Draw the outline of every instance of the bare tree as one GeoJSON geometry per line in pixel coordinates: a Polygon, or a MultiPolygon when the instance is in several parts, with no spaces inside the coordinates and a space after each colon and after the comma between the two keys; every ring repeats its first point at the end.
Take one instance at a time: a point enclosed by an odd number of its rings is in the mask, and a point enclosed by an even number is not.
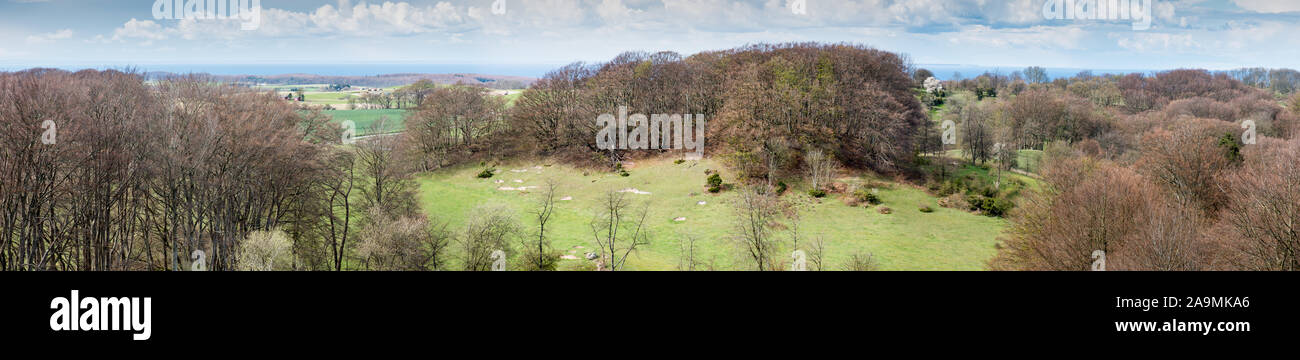
{"type": "Polygon", "coordinates": [[[826,252],[824,237],[818,236],[810,243],[810,250],[808,253],[808,259],[814,271],[822,271],[826,269],[826,264],[825,260],[826,252]]]}
{"type": "Polygon", "coordinates": [[[445,223],[431,222],[421,217],[407,217],[393,218],[379,209],[371,209],[371,223],[360,232],[357,254],[369,269],[383,271],[424,271],[441,269],[445,261],[445,254],[451,242],[452,234],[448,231],[445,223]]]}
{"type": "Polygon", "coordinates": [[[650,206],[649,201],[638,208],[634,208],[631,200],[627,199],[627,193],[610,190],[600,204],[600,208],[590,224],[594,241],[596,242],[600,257],[602,261],[607,261],[607,267],[612,271],[618,271],[623,269],[629,256],[641,246],[649,245],[651,238],[646,222],[650,206]]]}
{"type": "Polygon", "coordinates": [[[697,253],[698,249],[697,245],[699,238],[691,234],[682,234],[678,241],[679,255],[679,262],[677,266],[677,271],[694,271],[703,264],[697,258],[697,253]]]}
{"type": "Polygon", "coordinates": [[[559,184],[555,179],[547,179],[536,205],[531,214],[537,225],[535,233],[525,239],[522,243],[524,265],[527,270],[553,271],[557,268],[560,255],[553,250],[548,232],[548,226],[551,222],[556,209],[557,191],[559,184]]]}
{"type": "Polygon", "coordinates": [[[1288,271],[1300,270],[1300,167],[1294,165],[1300,163],[1300,149],[1293,143],[1277,146],[1248,163],[1243,169],[1228,176],[1227,187],[1232,191],[1230,200],[1223,214],[1223,221],[1231,230],[1229,240],[1233,248],[1245,254],[1245,259],[1235,267],[1251,270],[1288,271]]]}
{"type": "Polygon", "coordinates": [[[741,252],[748,261],[759,271],[766,271],[777,270],[776,258],[781,255],[784,240],[777,235],[771,226],[782,218],[784,204],[770,190],[766,191],[757,187],[750,187],[739,192],[734,205],[735,217],[733,223],[733,231],[730,237],[733,243],[741,252]]]}
{"type": "Polygon", "coordinates": [[[503,205],[495,204],[479,205],[471,211],[464,235],[459,238],[463,268],[467,271],[487,271],[492,269],[493,259],[492,254],[497,251],[504,251],[509,255],[512,251],[510,244],[521,230],[511,210],[503,205]]]}
{"type": "Polygon", "coordinates": [[[816,149],[808,151],[805,157],[806,172],[812,184],[813,190],[820,190],[821,185],[830,179],[835,170],[835,160],[827,155],[821,150],[816,149]]]}

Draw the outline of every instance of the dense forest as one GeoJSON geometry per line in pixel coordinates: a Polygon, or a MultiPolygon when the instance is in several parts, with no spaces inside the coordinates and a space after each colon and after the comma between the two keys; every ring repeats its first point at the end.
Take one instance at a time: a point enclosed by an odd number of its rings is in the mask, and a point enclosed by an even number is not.
{"type": "Polygon", "coordinates": [[[957,95],[927,97],[931,105],[942,103],[947,117],[957,120],[963,130],[962,147],[971,151],[972,162],[995,155],[983,155],[988,143],[1012,144],[1014,148],[1043,150],[1042,189],[1022,198],[1010,215],[1012,223],[999,254],[989,265],[995,270],[1088,270],[1103,255],[1111,270],[1294,270],[1300,265],[1296,250],[1300,243],[1300,197],[1300,173],[1294,171],[1300,145],[1294,138],[1300,127],[1300,100],[1289,83],[1294,71],[1253,69],[1225,72],[1178,70],[1147,74],[1095,76],[1086,72],[1074,77],[1051,80],[1022,75],[1042,71],[1033,68],[1006,76],[990,74],[948,83],[944,91],[957,95]]]}

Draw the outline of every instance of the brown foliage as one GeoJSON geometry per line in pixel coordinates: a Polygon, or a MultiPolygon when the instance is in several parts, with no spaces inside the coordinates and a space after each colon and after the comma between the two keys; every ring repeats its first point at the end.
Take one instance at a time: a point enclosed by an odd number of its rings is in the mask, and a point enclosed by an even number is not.
{"type": "Polygon", "coordinates": [[[1253,158],[1240,170],[1228,176],[1226,186],[1230,192],[1230,200],[1222,215],[1223,239],[1233,249],[1241,252],[1241,257],[1232,265],[1236,268],[1251,270],[1300,270],[1300,166],[1300,144],[1293,141],[1287,144],[1271,146],[1253,158]]]}
{"type": "MultiPolygon", "coordinates": [[[[0,138],[0,268],[8,270],[118,270],[183,268],[194,250],[204,250],[214,270],[234,269],[240,243],[249,232],[276,228],[309,210],[301,204],[319,171],[319,146],[311,143],[329,132],[304,120],[277,97],[212,83],[200,77],[172,78],[147,86],[138,75],[113,71],[72,73],[41,69],[0,75],[0,126],[6,130],[0,138]],[[50,145],[40,141],[46,131],[56,135],[50,145]],[[46,119],[54,123],[54,129],[41,128],[46,119]]],[[[304,230],[296,225],[284,226],[297,242],[304,230]]]]}
{"type": "Polygon", "coordinates": [[[1088,270],[1093,262],[1091,255],[1096,250],[1105,251],[1110,259],[1123,256],[1121,249],[1140,233],[1153,206],[1157,204],[1158,192],[1139,175],[1131,170],[1089,158],[1072,158],[1052,164],[1045,172],[1045,192],[1027,195],[1013,212],[1013,224],[1003,250],[991,262],[991,268],[1002,270],[1088,270]]]}
{"type": "Polygon", "coordinates": [[[1219,138],[1225,134],[1234,134],[1230,125],[1210,120],[1188,120],[1172,125],[1171,131],[1160,127],[1143,137],[1142,156],[1136,165],[1137,169],[1151,180],[1169,192],[1174,202],[1201,209],[1204,213],[1213,216],[1226,200],[1220,182],[1221,175],[1232,166],[1225,149],[1218,144],[1219,138]]]}

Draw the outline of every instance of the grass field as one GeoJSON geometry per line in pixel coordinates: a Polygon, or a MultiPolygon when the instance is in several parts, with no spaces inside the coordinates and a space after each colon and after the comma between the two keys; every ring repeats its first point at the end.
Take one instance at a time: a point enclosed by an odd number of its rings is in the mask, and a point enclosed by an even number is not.
{"type": "Polygon", "coordinates": [[[344,110],[324,111],[323,113],[333,117],[335,121],[341,123],[348,120],[354,121],[357,127],[357,136],[398,132],[405,130],[403,121],[406,114],[406,110],[396,109],[378,109],[376,110],[344,110]],[[386,116],[389,120],[377,129],[370,128],[386,116]]]}
{"type": "MultiPolygon", "coordinates": [[[[721,164],[709,159],[676,164],[670,159],[641,161],[630,167],[631,177],[605,173],[589,173],[562,165],[547,166],[544,162],[520,162],[499,166],[498,175],[490,179],[479,179],[474,176],[483,169],[477,165],[446,169],[418,177],[420,188],[419,202],[429,215],[454,224],[464,224],[469,211],[479,204],[499,203],[514,209],[523,225],[533,225],[526,216],[539,196],[535,193],[497,190],[501,187],[541,186],[547,178],[556,178],[560,185],[558,197],[573,197],[572,201],[559,201],[551,231],[554,247],[565,254],[580,257],[595,247],[589,226],[604,192],[632,188],[651,193],[647,195],[626,194],[635,201],[651,201],[648,225],[654,235],[653,244],[642,249],[629,260],[628,270],[675,270],[679,260],[679,240],[689,233],[697,237],[697,259],[714,263],[718,270],[736,270],[740,252],[726,238],[733,225],[732,192],[714,195],[704,191],[705,170],[722,168],[721,164]],[[673,221],[679,217],[687,218],[684,222],[673,221]]],[[[800,236],[805,244],[819,235],[825,238],[828,267],[837,268],[856,252],[872,253],[883,270],[983,270],[987,260],[995,254],[996,239],[1007,223],[1003,220],[937,206],[935,199],[920,189],[897,183],[893,188],[879,190],[885,205],[895,210],[891,215],[880,215],[874,207],[851,207],[833,196],[817,201],[795,187],[785,194],[785,199],[801,204],[800,236]],[[934,209],[934,213],[922,213],[917,209],[922,204],[934,209]]],[[[561,269],[573,269],[587,260],[562,260],[561,269]]],[[[843,178],[841,182],[863,182],[862,178],[843,178]]],[[[724,179],[733,180],[724,170],[724,179]]]]}
{"type": "Polygon", "coordinates": [[[1039,150],[1019,150],[1017,161],[1016,168],[1024,170],[1028,172],[1035,173],[1039,172],[1043,154],[1043,151],[1039,150]]]}
{"type": "Polygon", "coordinates": [[[347,98],[353,96],[353,94],[348,92],[306,92],[304,95],[304,100],[311,103],[337,105],[347,104],[347,98]]]}

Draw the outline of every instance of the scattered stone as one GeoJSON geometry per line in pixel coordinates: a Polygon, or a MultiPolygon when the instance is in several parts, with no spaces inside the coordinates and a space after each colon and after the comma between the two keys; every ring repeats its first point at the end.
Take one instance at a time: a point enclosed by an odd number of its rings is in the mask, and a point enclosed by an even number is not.
{"type": "Polygon", "coordinates": [[[575,246],[576,249],[583,249],[586,247],[582,246],[575,246]]]}
{"type": "Polygon", "coordinates": [[[564,197],[559,200],[561,201],[572,201],[573,199],[573,197],[569,196],[568,197],[564,197]]]}
{"type": "Polygon", "coordinates": [[[700,201],[696,204],[702,206],[707,205],[707,202],[705,201],[700,201]]]}
{"type": "Polygon", "coordinates": [[[518,173],[525,173],[528,171],[524,169],[513,169],[515,170],[511,170],[511,172],[518,173]]]}
{"type": "Polygon", "coordinates": [[[500,191],[529,191],[530,189],[534,189],[538,187],[536,186],[528,186],[524,187],[520,187],[516,188],[512,187],[501,187],[497,189],[500,191]]]}
{"type": "Polygon", "coordinates": [[[596,253],[592,252],[589,252],[585,254],[585,258],[588,260],[593,260],[597,259],[598,255],[596,253]]]}
{"type": "Polygon", "coordinates": [[[579,258],[575,256],[571,255],[565,255],[560,257],[562,258],[560,259],[567,260],[579,260],[579,258]]]}
{"type": "Polygon", "coordinates": [[[497,184],[502,184],[506,181],[502,180],[499,179],[494,182],[497,184]]]}
{"type": "Polygon", "coordinates": [[[632,193],[640,195],[650,195],[653,193],[638,190],[638,189],[633,188],[629,188],[627,189],[621,190],[618,192],[623,193],[632,193]]]}
{"type": "Polygon", "coordinates": [[[674,219],[675,222],[684,222],[688,219],[685,217],[679,217],[674,219]]]}
{"type": "Polygon", "coordinates": [[[525,181],[517,179],[512,182],[516,183],[522,183],[525,181]]]}

